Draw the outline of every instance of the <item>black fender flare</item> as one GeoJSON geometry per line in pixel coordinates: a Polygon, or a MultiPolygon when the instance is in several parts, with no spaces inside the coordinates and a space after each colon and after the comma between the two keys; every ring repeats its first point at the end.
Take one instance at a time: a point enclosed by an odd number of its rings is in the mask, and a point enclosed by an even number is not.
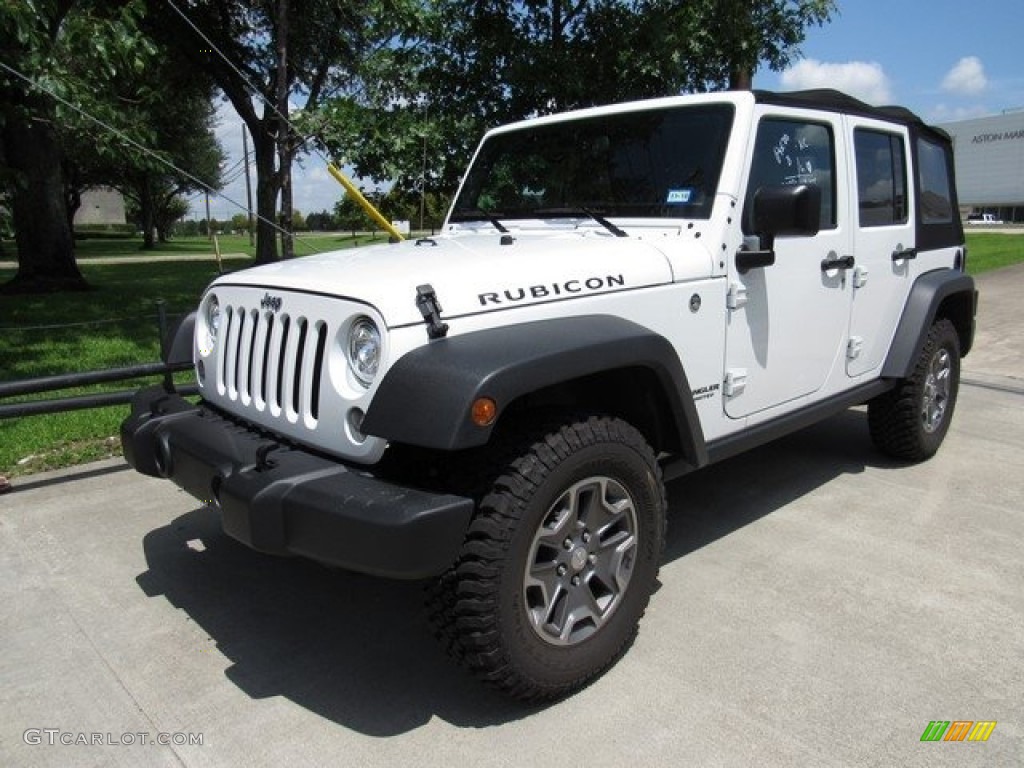
{"type": "Polygon", "coordinates": [[[188,363],[193,363],[193,350],[195,326],[197,311],[193,310],[182,318],[173,329],[169,331],[166,337],[162,342],[162,356],[165,363],[169,365],[188,363]]]}
{"type": "Polygon", "coordinates": [[[914,365],[924,346],[927,335],[943,304],[949,302],[944,312],[953,322],[960,337],[961,356],[966,356],[973,343],[977,295],[973,278],[965,273],[951,270],[938,270],[926,273],[918,277],[911,289],[885,362],[882,369],[882,377],[902,379],[910,375],[914,365]]]}
{"type": "Polygon", "coordinates": [[[583,377],[623,368],[646,368],[654,374],[671,412],[672,429],[677,429],[683,455],[696,466],[706,463],[706,448],[691,390],[678,356],[669,340],[634,322],[609,315],[588,315],[515,324],[437,339],[404,355],[385,373],[363,422],[361,431],[399,443],[450,451],[486,445],[493,428],[474,425],[469,410],[478,397],[489,397],[497,403],[499,420],[503,410],[521,396],[583,377]]]}

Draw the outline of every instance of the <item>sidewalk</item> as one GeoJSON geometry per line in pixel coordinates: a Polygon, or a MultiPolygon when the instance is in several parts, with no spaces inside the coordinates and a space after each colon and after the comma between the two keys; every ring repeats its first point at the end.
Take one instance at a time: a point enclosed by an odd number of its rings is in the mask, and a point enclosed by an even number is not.
{"type": "MultiPolygon", "coordinates": [[[[85,257],[77,260],[79,265],[108,265],[185,261],[208,261],[213,262],[217,259],[213,253],[208,253],[178,254],[154,254],[134,256],[96,257],[85,257]]],[[[225,260],[249,259],[251,257],[244,253],[223,253],[220,259],[225,260]]],[[[0,269],[16,269],[18,265],[16,261],[6,260],[0,262],[0,269]]]]}

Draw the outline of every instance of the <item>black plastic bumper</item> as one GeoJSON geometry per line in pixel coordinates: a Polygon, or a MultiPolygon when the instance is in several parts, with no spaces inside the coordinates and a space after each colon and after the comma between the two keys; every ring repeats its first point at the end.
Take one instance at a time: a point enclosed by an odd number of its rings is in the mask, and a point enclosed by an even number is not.
{"type": "Polygon", "coordinates": [[[288,446],[229,421],[208,408],[194,405],[158,386],[141,390],[133,399],[131,416],[120,427],[126,461],[143,474],[168,478],[201,501],[220,507],[225,533],[258,551],[281,555],[300,555],[355,571],[396,578],[421,578],[441,574],[455,559],[473,511],[472,499],[403,487],[377,477],[368,472],[288,446]]]}

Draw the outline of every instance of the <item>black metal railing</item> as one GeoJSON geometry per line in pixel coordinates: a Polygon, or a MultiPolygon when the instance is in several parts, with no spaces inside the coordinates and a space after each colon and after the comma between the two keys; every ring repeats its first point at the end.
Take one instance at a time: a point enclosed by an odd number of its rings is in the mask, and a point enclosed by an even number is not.
{"type": "MultiPolygon", "coordinates": [[[[0,383],[0,400],[27,396],[96,384],[160,376],[166,388],[184,395],[198,394],[198,388],[195,384],[176,386],[173,381],[173,373],[190,370],[193,366],[188,362],[173,364],[158,362],[139,364],[115,368],[31,378],[0,383]]],[[[12,403],[0,403],[0,420],[4,419],[126,404],[130,402],[137,389],[131,389],[40,400],[31,400],[12,403]]],[[[158,329],[161,347],[161,356],[166,357],[168,338],[168,319],[163,301],[157,301],[158,329]]]]}

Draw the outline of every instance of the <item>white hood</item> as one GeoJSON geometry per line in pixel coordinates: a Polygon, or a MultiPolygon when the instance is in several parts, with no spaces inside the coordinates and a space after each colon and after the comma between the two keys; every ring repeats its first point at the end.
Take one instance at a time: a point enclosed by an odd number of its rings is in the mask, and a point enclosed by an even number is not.
{"type": "Polygon", "coordinates": [[[664,254],[647,242],[589,231],[516,233],[511,244],[502,245],[499,232],[492,233],[457,233],[395,244],[357,248],[320,254],[248,269],[219,278],[216,283],[265,287],[271,294],[276,289],[323,293],[354,299],[375,306],[389,327],[423,322],[416,304],[417,286],[431,284],[447,321],[464,315],[565,298],[671,283],[673,272],[664,254]]]}

